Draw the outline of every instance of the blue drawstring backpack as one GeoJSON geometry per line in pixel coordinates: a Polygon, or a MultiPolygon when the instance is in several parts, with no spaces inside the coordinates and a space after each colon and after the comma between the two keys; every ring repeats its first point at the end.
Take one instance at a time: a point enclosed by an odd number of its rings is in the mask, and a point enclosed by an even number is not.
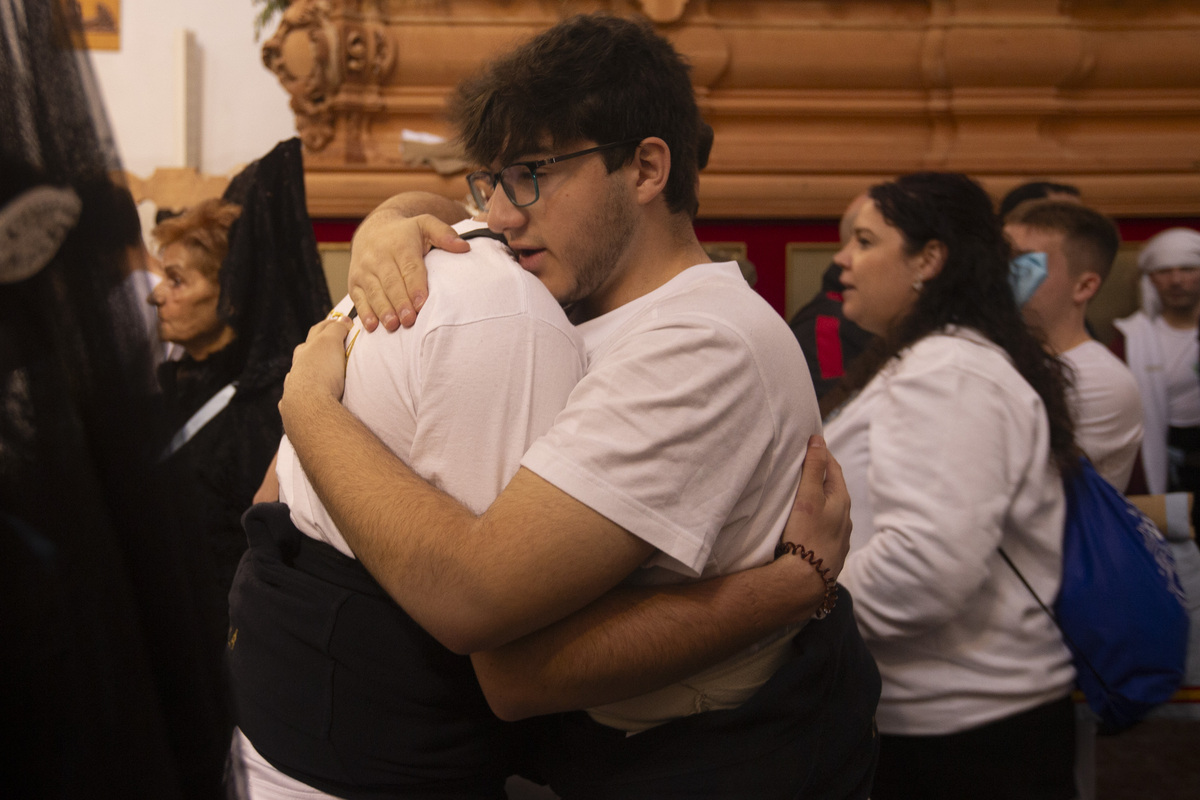
{"type": "Polygon", "coordinates": [[[1095,471],[1091,463],[1083,457],[1078,472],[1064,479],[1067,507],[1064,541],[1062,586],[1052,612],[1040,599],[1002,549],[1000,554],[1059,628],[1075,662],[1078,685],[1090,707],[1099,718],[1102,732],[1118,732],[1138,722],[1154,707],[1169,700],[1184,678],[1189,621],[1185,598],[1167,542],[1152,521],[1095,471]]]}

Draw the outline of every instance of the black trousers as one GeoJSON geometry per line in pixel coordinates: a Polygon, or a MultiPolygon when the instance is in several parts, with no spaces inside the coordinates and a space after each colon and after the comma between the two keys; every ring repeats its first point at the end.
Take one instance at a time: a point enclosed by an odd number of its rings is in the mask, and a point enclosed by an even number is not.
{"type": "MultiPolygon", "coordinates": [[[[1200,427],[1181,428],[1172,426],[1168,428],[1168,450],[1169,456],[1168,491],[1181,491],[1194,493],[1196,499],[1192,509],[1191,521],[1194,528],[1200,531],[1200,427]]],[[[1200,546],[1200,538],[1196,542],[1200,546]]]]}
{"type": "Polygon", "coordinates": [[[856,628],[849,593],[840,587],[837,608],[825,619],[810,622],[795,638],[790,660],[749,700],[737,708],[686,717],[631,736],[596,723],[582,711],[545,719],[538,764],[549,785],[565,800],[648,800],[712,798],[835,800],[869,797],[879,746],[873,718],[880,692],[880,675],[856,628]]]}
{"type": "Polygon", "coordinates": [[[1075,735],[1073,701],[1067,697],[979,727],[954,734],[931,736],[881,735],[880,759],[871,800],[1071,800],[1077,795],[1074,780],[1075,735]]]}
{"type": "Polygon", "coordinates": [[[504,798],[503,781],[519,769],[527,725],[503,723],[490,712],[467,657],[454,654],[433,639],[396,605],[359,562],[295,529],[285,504],[254,505],[242,518],[251,544],[240,564],[230,596],[231,631],[227,659],[239,726],[265,759],[286,774],[329,793],[354,800],[412,797],[504,798]]]}

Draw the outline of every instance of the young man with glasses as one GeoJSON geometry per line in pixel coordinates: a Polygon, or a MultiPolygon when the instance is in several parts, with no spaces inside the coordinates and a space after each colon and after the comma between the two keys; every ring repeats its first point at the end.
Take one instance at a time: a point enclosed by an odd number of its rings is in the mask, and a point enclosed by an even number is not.
{"type": "MultiPolygon", "coordinates": [[[[846,552],[841,537],[807,531],[774,561],[779,532],[789,514],[808,438],[821,428],[814,395],[797,343],[783,320],[744,283],[736,264],[711,264],[694,234],[700,120],[685,66],[672,48],[645,25],[604,15],[563,21],[461,85],[451,107],[469,155],[490,166],[469,179],[492,232],[503,233],[516,259],[566,308],[588,348],[588,369],[548,433],[533,444],[515,477],[480,516],[423,482],[341,406],[344,325],[336,321],[316,327],[298,354],[281,405],[287,432],[313,485],[357,556],[392,597],[436,639],[471,657],[488,701],[501,717],[514,719],[583,707],[590,711],[546,719],[540,769],[564,797],[752,796],[757,797],[867,797],[875,752],[872,717],[879,690],[878,674],[855,629],[847,596],[811,594],[813,574],[832,583],[846,552]]],[[[426,219],[402,219],[383,209],[359,229],[355,255],[390,263],[429,241],[462,251],[452,232],[426,219]]]]}

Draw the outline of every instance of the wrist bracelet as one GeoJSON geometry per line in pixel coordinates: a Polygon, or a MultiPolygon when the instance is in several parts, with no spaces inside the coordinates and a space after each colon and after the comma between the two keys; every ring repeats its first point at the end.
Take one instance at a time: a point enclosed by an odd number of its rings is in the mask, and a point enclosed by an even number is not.
{"type": "Polygon", "coordinates": [[[836,578],[830,575],[832,569],[823,566],[823,559],[816,557],[815,551],[809,550],[800,544],[791,542],[780,542],[775,548],[775,557],[778,558],[785,554],[797,555],[812,565],[825,583],[825,592],[824,599],[814,614],[814,619],[821,619],[828,615],[835,607],[837,598],[837,589],[836,578]]]}

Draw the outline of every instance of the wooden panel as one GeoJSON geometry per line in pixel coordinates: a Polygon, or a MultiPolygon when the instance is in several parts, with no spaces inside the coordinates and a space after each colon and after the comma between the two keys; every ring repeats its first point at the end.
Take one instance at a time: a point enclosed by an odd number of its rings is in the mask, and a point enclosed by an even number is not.
{"type": "Polygon", "coordinates": [[[426,165],[405,163],[403,129],[447,133],[440,116],[444,94],[484,59],[573,12],[597,10],[649,14],[692,62],[699,101],[717,134],[709,169],[702,181],[702,215],[708,218],[796,218],[837,215],[855,192],[881,177],[919,169],[954,169],[978,175],[997,193],[1033,176],[1080,184],[1087,201],[1112,215],[1200,215],[1200,7],[1185,0],[1133,3],[1044,0],[720,0],[548,3],[537,0],[298,0],[288,9],[276,35],[264,45],[264,59],[289,93],[305,145],[313,214],[356,217],[396,190],[416,187],[461,196],[461,183],[439,175],[426,165]]]}

